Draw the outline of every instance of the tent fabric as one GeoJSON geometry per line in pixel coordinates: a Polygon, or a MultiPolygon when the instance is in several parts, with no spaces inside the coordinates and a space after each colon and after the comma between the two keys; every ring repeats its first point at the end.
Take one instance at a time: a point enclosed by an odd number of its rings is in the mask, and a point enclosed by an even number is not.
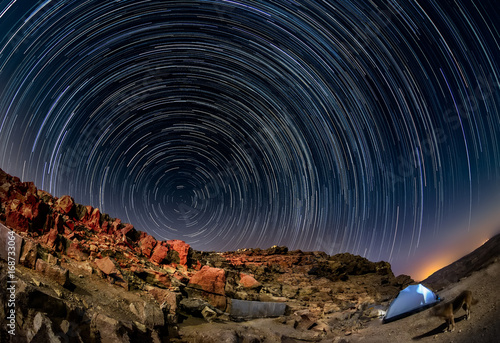
{"type": "Polygon", "coordinates": [[[421,284],[416,285],[411,285],[402,290],[389,306],[383,321],[385,323],[399,319],[433,306],[442,300],[433,292],[421,284]]]}

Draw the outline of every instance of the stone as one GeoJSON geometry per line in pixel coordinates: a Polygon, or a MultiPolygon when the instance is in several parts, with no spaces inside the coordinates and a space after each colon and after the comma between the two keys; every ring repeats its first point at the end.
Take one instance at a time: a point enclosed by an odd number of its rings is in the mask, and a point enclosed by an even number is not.
{"type": "Polygon", "coordinates": [[[157,241],[151,236],[146,234],[141,238],[139,243],[141,251],[147,258],[151,257],[151,255],[155,246],[157,245],[157,241]]]}
{"type": "Polygon", "coordinates": [[[137,277],[149,284],[155,286],[163,287],[168,288],[172,286],[172,280],[169,274],[162,272],[150,269],[135,269],[133,271],[137,277]]]}
{"type": "Polygon", "coordinates": [[[217,313],[208,306],[205,306],[201,312],[201,314],[206,321],[209,322],[213,322],[217,317],[217,313]]]}
{"type": "Polygon", "coordinates": [[[154,298],[160,306],[160,308],[165,309],[168,313],[172,315],[176,315],[179,306],[179,302],[180,302],[182,298],[182,294],[178,292],[173,292],[169,290],[148,286],[150,287],[145,287],[148,291],[154,298]]]}
{"type": "Polygon", "coordinates": [[[116,261],[112,258],[108,256],[109,257],[106,257],[101,259],[95,260],[95,262],[97,266],[101,271],[107,275],[116,275],[121,274],[116,264],[116,261]]]}
{"type": "Polygon", "coordinates": [[[212,305],[218,309],[225,310],[227,305],[227,299],[225,295],[225,272],[223,269],[204,266],[202,269],[192,276],[186,288],[187,293],[191,297],[201,297],[207,300],[212,305]]]}
{"type": "Polygon", "coordinates": [[[113,220],[110,225],[111,229],[111,232],[118,232],[122,226],[121,220],[118,218],[117,218],[113,220]]]}
{"type": "Polygon", "coordinates": [[[169,248],[164,246],[160,244],[157,244],[152,254],[151,258],[150,258],[152,262],[159,264],[167,263],[168,261],[169,248]]]}
{"type": "Polygon", "coordinates": [[[179,263],[184,266],[187,266],[190,253],[190,245],[181,240],[168,240],[167,243],[171,246],[173,250],[177,252],[179,256],[179,263]]]}
{"type": "Polygon", "coordinates": [[[6,206],[5,212],[6,218],[6,225],[15,229],[21,232],[25,232],[29,230],[29,225],[30,221],[24,215],[23,217],[21,209],[22,207],[22,203],[20,199],[15,199],[11,201],[10,206],[6,206]]]}
{"type": "Polygon", "coordinates": [[[129,290],[129,284],[124,278],[119,266],[115,260],[108,256],[107,257],[100,259],[95,260],[95,263],[99,270],[101,270],[104,274],[108,276],[108,281],[112,284],[116,285],[125,289],[125,290],[129,290]]]}
{"type": "Polygon", "coordinates": [[[146,327],[153,328],[159,326],[163,326],[165,322],[163,313],[159,306],[146,302],[134,302],[129,305],[130,311],[138,317],[140,323],[146,325],[146,327]]]}
{"type": "Polygon", "coordinates": [[[179,304],[179,308],[183,313],[197,317],[203,317],[202,311],[207,308],[216,313],[216,315],[222,315],[223,313],[222,311],[213,306],[209,303],[201,299],[195,298],[183,298],[179,304]]]}
{"type": "Polygon", "coordinates": [[[313,328],[313,327],[317,325],[316,321],[317,319],[315,315],[308,310],[301,310],[303,311],[298,311],[294,313],[294,317],[296,321],[296,323],[295,328],[299,330],[309,330],[313,328]]]}
{"type": "Polygon", "coordinates": [[[44,314],[40,312],[37,312],[33,320],[33,324],[32,328],[28,330],[27,337],[29,342],[33,341],[42,342],[60,343],[62,342],[60,337],[55,335],[52,329],[53,324],[49,318],[44,314]]]}
{"type": "Polygon", "coordinates": [[[101,218],[100,211],[98,208],[94,208],[92,212],[91,213],[90,217],[87,221],[87,225],[93,230],[97,232],[99,232],[101,231],[101,227],[100,218],[101,218]]]}
{"type": "Polygon", "coordinates": [[[250,289],[257,288],[258,288],[262,286],[260,282],[259,283],[256,279],[249,275],[243,274],[241,274],[239,282],[242,287],[250,289]]]}
{"type": "Polygon", "coordinates": [[[189,282],[188,287],[196,288],[208,292],[220,295],[225,295],[225,272],[223,269],[204,266],[201,270],[195,273],[191,278],[189,282]]]}
{"type": "Polygon", "coordinates": [[[68,214],[70,213],[74,206],[74,202],[73,198],[67,195],[64,195],[55,202],[54,206],[54,210],[63,214],[69,215],[68,214]]]}
{"type": "Polygon", "coordinates": [[[187,298],[185,298],[181,300],[180,304],[180,308],[184,311],[189,314],[200,314],[204,307],[208,305],[208,303],[201,299],[187,298]]]}
{"type": "Polygon", "coordinates": [[[81,220],[82,220],[86,217],[88,213],[87,211],[87,207],[79,204],[76,204],[75,209],[76,214],[76,219],[81,220]]]}
{"type": "Polygon", "coordinates": [[[44,243],[47,244],[48,247],[52,249],[55,249],[58,243],[59,239],[58,231],[57,227],[53,227],[45,237],[44,243]]]}
{"type": "Polygon", "coordinates": [[[67,334],[69,332],[71,325],[67,320],[62,320],[60,326],[61,329],[64,334],[67,334]]]}
{"type": "Polygon", "coordinates": [[[37,259],[36,264],[36,270],[41,273],[46,277],[53,280],[59,284],[64,287],[68,287],[70,285],[69,272],[68,270],[57,265],[53,265],[48,263],[41,259],[37,259]]]}
{"type": "Polygon", "coordinates": [[[74,221],[70,220],[67,220],[65,223],[65,225],[67,229],[65,229],[65,232],[70,232],[74,231],[75,226],[74,221]]]}
{"type": "Polygon", "coordinates": [[[94,317],[93,320],[95,327],[98,331],[101,342],[112,343],[130,343],[131,341],[127,333],[127,330],[123,330],[122,324],[117,320],[106,315],[97,313],[94,317]]]}
{"type": "Polygon", "coordinates": [[[48,254],[47,256],[46,254],[46,262],[53,265],[60,265],[60,261],[57,257],[52,254],[48,254]]]}

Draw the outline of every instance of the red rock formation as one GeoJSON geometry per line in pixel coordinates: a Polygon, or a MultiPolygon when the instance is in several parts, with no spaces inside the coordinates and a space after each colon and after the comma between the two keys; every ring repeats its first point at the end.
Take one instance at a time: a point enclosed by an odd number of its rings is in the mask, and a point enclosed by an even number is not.
{"type": "MultiPolygon", "coordinates": [[[[136,241],[138,236],[139,236],[138,232],[135,230],[134,226],[130,224],[126,224],[121,230],[121,233],[128,238],[133,241],[136,241]]],[[[118,231],[116,228],[114,231],[118,231]]]]}
{"type": "Polygon", "coordinates": [[[141,236],[139,243],[140,248],[142,253],[147,257],[151,257],[151,255],[155,246],[156,246],[157,242],[153,237],[145,233],[142,233],[141,236]]]}
{"type": "Polygon", "coordinates": [[[97,232],[100,232],[101,230],[100,218],[101,218],[100,210],[98,208],[94,208],[92,212],[89,211],[89,213],[91,213],[89,218],[86,224],[93,230],[97,232]]]}
{"type": "Polygon", "coordinates": [[[168,240],[167,242],[171,247],[172,249],[178,253],[180,261],[180,265],[187,266],[188,261],[188,257],[190,249],[190,245],[181,240],[168,240]]]}
{"type": "Polygon", "coordinates": [[[225,310],[227,303],[225,290],[226,280],[225,270],[223,269],[204,266],[201,270],[195,273],[191,278],[188,285],[188,292],[191,292],[191,296],[198,297],[200,296],[206,299],[212,305],[221,310],[225,310]]]}
{"type": "Polygon", "coordinates": [[[167,258],[169,252],[169,248],[161,244],[157,244],[153,251],[152,255],[150,260],[155,263],[160,264],[167,264],[168,262],[167,258]]]}
{"type": "Polygon", "coordinates": [[[190,287],[197,288],[207,292],[221,295],[225,295],[225,284],[226,280],[225,273],[224,269],[210,267],[205,265],[201,270],[194,274],[191,278],[189,284],[190,287]]]}

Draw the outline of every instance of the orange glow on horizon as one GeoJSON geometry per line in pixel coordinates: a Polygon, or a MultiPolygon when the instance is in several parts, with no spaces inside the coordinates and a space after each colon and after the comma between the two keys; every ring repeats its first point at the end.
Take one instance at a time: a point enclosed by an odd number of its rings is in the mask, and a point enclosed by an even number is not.
{"type": "MultiPolygon", "coordinates": [[[[420,265],[415,269],[411,275],[414,280],[419,282],[424,280],[435,272],[445,267],[454,262],[483,245],[490,239],[482,239],[472,248],[465,250],[458,248],[454,248],[449,246],[444,248],[440,251],[435,253],[431,253],[424,261],[425,262],[420,265]]],[[[460,247],[464,248],[467,244],[455,242],[460,247]]]]}
{"type": "Polygon", "coordinates": [[[435,256],[432,260],[428,261],[418,269],[414,272],[413,279],[417,281],[421,281],[425,279],[431,275],[435,272],[447,266],[456,260],[456,254],[449,253],[442,256],[435,256]]]}

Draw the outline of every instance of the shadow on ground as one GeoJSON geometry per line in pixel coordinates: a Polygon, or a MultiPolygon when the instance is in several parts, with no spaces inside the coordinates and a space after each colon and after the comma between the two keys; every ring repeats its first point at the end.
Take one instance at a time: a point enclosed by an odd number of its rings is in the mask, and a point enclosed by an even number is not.
{"type": "MultiPolygon", "coordinates": [[[[421,335],[413,337],[412,340],[420,340],[424,338],[434,336],[434,335],[446,333],[445,330],[447,328],[447,324],[443,322],[443,324],[421,335]]],[[[456,318],[455,319],[455,324],[465,319],[467,315],[463,315],[463,316],[456,318]]]]}

